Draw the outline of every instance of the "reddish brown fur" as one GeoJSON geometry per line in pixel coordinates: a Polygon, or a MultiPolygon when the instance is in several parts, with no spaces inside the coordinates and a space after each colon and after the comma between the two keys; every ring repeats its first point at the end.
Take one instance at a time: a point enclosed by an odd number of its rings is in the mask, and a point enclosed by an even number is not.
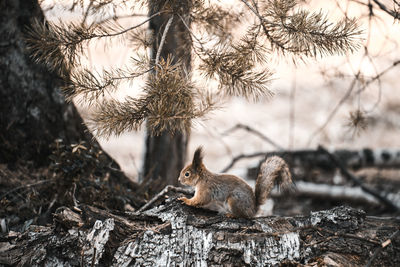
{"type": "Polygon", "coordinates": [[[179,199],[189,206],[201,207],[221,212],[233,217],[241,217],[250,218],[255,216],[259,206],[263,203],[269,194],[275,181],[286,186],[291,180],[286,163],[280,157],[272,157],[264,163],[257,179],[255,195],[250,186],[242,179],[236,176],[227,174],[215,174],[206,169],[202,161],[203,157],[201,148],[197,148],[192,163],[184,168],[181,172],[178,180],[183,184],[195,187],[195,195],[190,199],[183,197],[179,199]]]}

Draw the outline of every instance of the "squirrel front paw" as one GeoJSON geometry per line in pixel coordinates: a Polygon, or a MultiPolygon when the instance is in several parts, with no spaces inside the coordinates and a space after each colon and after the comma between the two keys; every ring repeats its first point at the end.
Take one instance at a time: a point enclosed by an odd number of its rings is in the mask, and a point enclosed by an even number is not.
{"type": "Polygon", "coordinates": [[[189,199],[185,197],[182,197],[178,198],[178,200],[187,205],[188,205],[188,203],[189,199]]]}

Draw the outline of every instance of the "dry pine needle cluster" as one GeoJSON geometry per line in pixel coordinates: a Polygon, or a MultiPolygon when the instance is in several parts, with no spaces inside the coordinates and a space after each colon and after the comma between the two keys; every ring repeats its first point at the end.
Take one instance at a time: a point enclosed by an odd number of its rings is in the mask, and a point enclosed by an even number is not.
{"type": "Polygon", "coordinates": [[[314,57],[351,52],[358,48],[360,31],[355,20],[346,18],[338,22],[330,22],[322,12],[313,13],[300,8],[296,0],[236,0],[241,8],[234,10],[224,7],[221,3],[202,0],[172,0],[134,1],[140,6],[151,11],[149,16],[140,23],[129,27],[119,25],[117,16],[88,23],[88,16],[115,9],[125,8],[129,17],[130,8],[127,1],[92,0],[88,4],[84,1],[74,1],[71,9],[79,7],[84,11],[82,23],[50,23],[36,22],[29,32],[27,38],[33,58],[44,63],[53,70],[58,71],[65,81],[64,92],[69,101],[77,97],[85,104],[96,105],[98,112],[94,113],[90,125],[97,135],[107,137],[120,134],[125,131],[136,130],[146,121],[151,132],[156,135],[164,131],[177,132],[189,131],[193,119],[203,116],[217,107],[220,96],[239,96],[255,101],[272,94],[268,86],[273,74],[267,60],[275,54],[287,55],[296,60],[308,57],[314,57]],[[141,54],[131,60],[128,66],[99,73],[81,67],[80,60],[88,44],[100,40],[124,42],[144,52],[149,47],[157,48],[150,56],[141,54]],[[137,97],[127,97],[123,102],[103,97],[113,93],[123,81],[132,82],[145,75],[147,81],[143,88],[143,94],[137,97]],[[188,58],[180,58],[183,54],[190,58],[192,62],[198,62],[197,69],[206,78],[215,81],[218,86],[212,90],[201,88],[191,80],[191,71],[196,65],[188,66],[183,63],[188,58]],[[177,53],[164,57],[159,57],[169,33],[178,36],[188,35],[189,39],[180,47],[176,47],[177,53]],[[162,16],[168,20],[157,32],[149,33],[147,23],[158,19],[162,16]],[[233,29],[242,24],[247,29],[241,37],[234,36],[233,29]],[[178,23],[183,27],[172,27],[178,23]],[[185,50],[185,54],[178,51],[185,50]]]}

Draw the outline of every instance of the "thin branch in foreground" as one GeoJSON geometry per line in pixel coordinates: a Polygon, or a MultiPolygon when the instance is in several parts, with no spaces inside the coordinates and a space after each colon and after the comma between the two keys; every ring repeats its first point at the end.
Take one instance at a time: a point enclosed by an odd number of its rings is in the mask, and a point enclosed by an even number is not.
{"type": "Polygon", "coordinates": [[[55,181],[49,180],[42,180],[35,183],[24,185],[18,187],[6,192],[0,196],[0,200],[4,198],[6,196],[21,189],[28,189],[32,187],[47,183],[52,183],[55,181]]]}
{"type": "Polygon", "coordinates": [[[319,150],[327,154],[332,161],[339,169],[343,176],[344,176],[358,185],[366,192],[372,195],[388,208],[395,211],[399,211],[400,209],[399,207],[394,204],[388,199],[384,196],[383,196],[377,191],[364,185],[360,180],[360,179],[350,173],[338,157],[335,155],[326,150],[323,146],[319,146],[318,149],[319,150]]]}
{"type": "Polygon", "coordinates": [[[391,244],[393,240],[398,237],[400,233],[400,229],[395,232],[384,242],[377,248],[376,249],[366,265],[366,267],[368,267],[372,266],[373,261],[374,261],[382,250],[390,244],[391,244]]]}
{"type": "Polygon", "coordinates": [[[193,190],[191,189],[186,189],[178,187],[172,186],[173,185],[168,185],[159,193],[155,196],[148,202],[139,209],[138,212],[142,212],[146,210],[157,201],[161,199],[163,197],[169,192],[174,191],[172,192],[177,192],[187,194],[193,194],[193,190]]]}

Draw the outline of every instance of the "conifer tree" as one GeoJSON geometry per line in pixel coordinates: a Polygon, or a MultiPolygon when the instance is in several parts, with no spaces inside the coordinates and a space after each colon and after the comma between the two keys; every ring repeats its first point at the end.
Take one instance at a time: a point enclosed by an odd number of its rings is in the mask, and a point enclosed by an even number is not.
{"type": "MultiPolygon", "coordinates": [[[[63,91],[69,101],[78,96],[88,105],[97,105],[99,111],[93,114],[90,125],[96,136],[107,137],[146,126],[148,132],[144,175],[159,182],[153,189],[159,189],[166,184],[175,184],[183,162],[192,120],[201,117],[218,107],[218,99],[225,96],[241,96],[253,102],[272,94],[268,84],[273,74],[269,60],[272,55],[278,54],[290,57],[295,61],[323,56],[352,52],[358,48],[360,31],[355,19],[347,18],[335,22],[329,21],[324,13],[305,10],[294,0],[236,0],[239,9],[226,8],[222,1],[188,0],[138,0],[134,3],[148,10],[149,17],[139,24],[125,29],[112,18],[88,23],[51,24],[47,26],[38,21],[31,30],[30,37],[32,55],[37,60],[45,63],[52,69],[61,73],[70,73],[63,91]],[[87,43],[100,39],[117,39],[127,42],[134,40],[136,45],[151,49],[150,55],[140,54],[131,59],[131,65],[98,74],[81,67],[79,59],[87,43]],[[134,81],[139,77],[146,77],[147,82],[143,88],[143,94],[137,97],[128,97],[123,101],[111,100],[102,96],[117,89],[121,81],[134,81]],[[206,78],[215,82],[217,88],[202,88],[191,79],[193,67],[206,78]],[[247,29],[238,37],[232,33],[240,24],[247,29]],[[146,21],[150,25],[147,30],[146,21]]],[[[127,6],[129,1],[92,0],[88,3],[75,0],[72,8],[80,5],[85,12],[85,16],[102,12],[105,6],[116,8],[127,6]]]]}

